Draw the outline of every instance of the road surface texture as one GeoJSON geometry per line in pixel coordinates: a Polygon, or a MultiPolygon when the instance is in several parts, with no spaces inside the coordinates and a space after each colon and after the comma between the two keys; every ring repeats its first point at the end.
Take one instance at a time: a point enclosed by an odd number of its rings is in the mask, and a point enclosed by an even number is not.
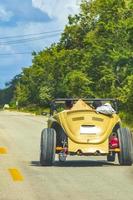
{"type": "Polygon", "coordinates": [[[133,167],[127,167],[119,166],[117,162],[115,164],[107,163],[105,157],[68,157],[68,159],[63,165],[56,161],[54,167],[41,167],[39,163],[40,135],[41,131],[46,125],[46,118],[23,113],[4,111],[0,111],[0,200],[65,200],[133,200],[133,167]]]}

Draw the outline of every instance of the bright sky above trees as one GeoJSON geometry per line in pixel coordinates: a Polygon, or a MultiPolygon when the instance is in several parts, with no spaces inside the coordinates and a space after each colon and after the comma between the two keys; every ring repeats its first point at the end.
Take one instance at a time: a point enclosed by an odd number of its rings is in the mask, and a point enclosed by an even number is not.
{"type": "MultiPolygon", "coordinates": [[[[32,58],[31,54],[15,54],[18,53],[28,53],[34,51],[38,51],[43,49],[53,43],[59,41],[60,33],[49,36],[40,40],[33,40],[30,42],[24,42],[20,43],[19,41],[14,44],[9,43],[12,40],[18,40],[24,38],[5,38],[11,36],[23,35],[40,33],[45,32],[56,30],[62,30],[67,22],[67,18],[69,14],[74,14],[79,12],[79,6],[80,0],[22,0],[24,1],[16,0],[5,0],[0,2],[0,88],[4,87],[5,82],[8,82],[16,74],[20,73],[22,67],[25,67],[31,65],[32,58]]],[[[33,38],[33,35],[24,37],[33,38]]],[[[38,37],[38,35],[35,36],[38,37]]]]}

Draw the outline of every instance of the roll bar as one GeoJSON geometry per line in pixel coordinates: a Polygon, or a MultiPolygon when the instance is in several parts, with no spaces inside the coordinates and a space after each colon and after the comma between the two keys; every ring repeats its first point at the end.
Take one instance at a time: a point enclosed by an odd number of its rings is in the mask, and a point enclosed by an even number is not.
{"type": "MultiPolygon", "coordinates": [[[[65,104],[67,100],[68,101],[72,101],[73,103],[79,100],[80,98],[79,98],[57,98],[53,100],[50,104],[50,110],[51,116],[54,111],[55,109],[56,111],[56,104],[65,104]]],[[[118,101],[117,99],[109,98],[81,98],[81,99],[84,101],[89,103],[90,102],[97,101],[108,102],[108,101],[112,102],[112,104],[117,114],[118,112],[118,101]]]]}

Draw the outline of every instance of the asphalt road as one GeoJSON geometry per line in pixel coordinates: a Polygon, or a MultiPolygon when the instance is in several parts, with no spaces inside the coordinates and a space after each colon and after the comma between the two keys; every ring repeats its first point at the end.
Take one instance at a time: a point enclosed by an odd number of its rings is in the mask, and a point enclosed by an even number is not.
{"type": "Polygon", "coordinates": [[[28,114],[14,112],[2,111],[0,113],[0,200],[62,200],[121,200],[133,200],[133,167],[123,167],[118,165],[117,160],[115,164],[107,163],[105,157],[68,157],[68,159],[63,165],[56,161],[54,167],[41,167],[39,164],[39,155],[40,135],[41,131],[46,125],[46,119],[43,117],[39,117],[28,114]]]}

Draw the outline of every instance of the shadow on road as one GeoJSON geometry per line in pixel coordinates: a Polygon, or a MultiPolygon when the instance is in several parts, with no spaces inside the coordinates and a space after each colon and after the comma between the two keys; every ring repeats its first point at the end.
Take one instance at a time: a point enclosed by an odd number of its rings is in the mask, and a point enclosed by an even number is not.
{"type": "MultiPolygon", "coordinates": [[[[93,160],[86,161],[85,159],[85,161],[81,160],[75,160],[73,161],[67,161],[63,162],[55,161],[54,166],[55,167],[102,167],[115,166],[119,166],[119,164],[115,163],[110,163],[104,160],[95,161],[93,160]]],[[[41,166],[39,161],[31,161],[31,166],[41,167],[43,166],[41,166]]]]}
{"type": "Polygon", "coordinates": [[[40,162],[38,161],[31,161],[30,164],[32,166],[41,167],[40,162]]]}

